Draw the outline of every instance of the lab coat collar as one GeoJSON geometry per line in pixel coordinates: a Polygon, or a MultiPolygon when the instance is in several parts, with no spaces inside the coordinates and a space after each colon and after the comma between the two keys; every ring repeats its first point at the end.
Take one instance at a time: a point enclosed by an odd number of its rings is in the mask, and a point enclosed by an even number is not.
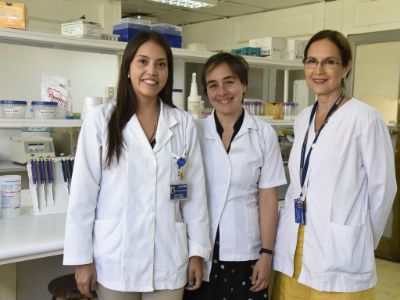
{"type": "Polygon", "coordinates": [[[160,100],[160,112],[157,129],[156,134],[156,143],[154,148],[154,152],[158,151],[169,141],[173,134],[173,131],[171,130],[178,122],[173,113],[171,113],[171,108],[169,107],[160,100]]]}
{"type": "MultiPolygon", "coordinates": [[[[208,116],[205,121],[207,130],[205,131],[204,138],[207,139],[216,139],[220,140],[220,138],[217,131],[215,121],[214,119],[215,109],[214,109],[211,115],[208,116]]],[[[239,131],[235,137],[235,139],[242,135],[246,133],[251,129],[255,129],[259,128],[257,127],[255,119],[251,116],[249,114],[245,108],[245,114],[244,118],[243,123],[239,131]]]]}

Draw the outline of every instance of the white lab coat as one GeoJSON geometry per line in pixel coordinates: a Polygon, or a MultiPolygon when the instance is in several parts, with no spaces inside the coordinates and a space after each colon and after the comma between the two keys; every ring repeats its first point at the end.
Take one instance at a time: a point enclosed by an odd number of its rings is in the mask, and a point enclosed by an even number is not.
{"type": "Polygon", "coordinates": [[[104,165],[107,146],[107,126],[114,104],[106,104],[96,108],[88,114],[83,124],[79,138],[67,217],[64,250],[64,265],[79,265],[95,262],[98,282],[111,290],[144,292],[156,290],[183,288],[187,281],[187,265],[189,256],[200,256],[207,259],[210,254],[209,228],[207,206],[202,158],[194,121],[186,112],[166,106],[161,102],[161,107],[154,150],[152,149],[135,114],[130,120],[123,131],[125,146],[119,163],[108,169],[104,165]],[[185,149],[188,153],[185,178],[189,185],[189,200],[180,203],[180,207],[175,202],[170,200],[170,184],[176,171],[176,162],[172,154],[182,156],[185,149]]]}
{"type": "MultiPolygon", "coordinates": [[[[261,243],[258,204],[258,189],[275,187],[286,183],[281,154],[276,134],[274,130],[269,124],[256,120],[245,111],[243,123],[239,131],[232,141],[229,154],[225,149],[216,129],[214,113],[205,119],[198,122],[199,137],[202,148],[206,178],[208,204],[210,216],[211,240],[214,244],[218,225],[220,232],[220,251],[219,256],[221,261],[245,261],[258,259],[261,243]]],[[[211,262],[207,262],[206,279],[207,281],[211,268],[211,262]]]]}
{"type": "MultiPolygon", "coordinates": [[[[306,199],[306,220],[303,251],[302,269],[298,281],[319,291],[344,292],[354,292],[369,289],[376,284],[374,249],[377,245],[382,234],[396,193],[396,185],[393,150],[387,127],[377,111],[364,103],[352,98],[333,114],[322,131],[311,155],[306,182],[307,186],[306,199]]],[[[307,107],[297,118],[294,125],[295,139],[289,159],[290,184],[285,199],[285,205],[280,211],[274,258],[274,269],[293,277],[294,265],[293,259],[297,240],[298,226],[294,220],[294,199],[300,196],[300,186],[299,171],[301,150],[312,107],[307,107]]],[[[307,152],[315,136],[313,120],[309,133],[307,152]]]]}

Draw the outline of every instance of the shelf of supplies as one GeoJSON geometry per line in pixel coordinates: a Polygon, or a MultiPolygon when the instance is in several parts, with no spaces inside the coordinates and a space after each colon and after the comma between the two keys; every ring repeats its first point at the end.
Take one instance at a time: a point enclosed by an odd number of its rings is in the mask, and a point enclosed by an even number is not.
{"type": "Polygon", "coordinates": [[[53,119],[0,119],[0,128],[11,128],[40,127],[62,127],[66,128],[77,127],[81,127],[83,120],[53,119]]]}
{"type": "Polygon", "coordinates": [[[0,173],[15,172],[21,172],[26,171],[26,167],[25,165],[17,164],[7,161],[0,161],[0,173]]]}
{"type": "Polygon", "coordinates": [[[268,123],[273,126],[293,126],[293,124],[294,120],[282,120],[284,119],[279,120],[275,120],[270,118],[271,117],[265,116],[253,116],[257,119],[264,122],[268,123]]]}
{"type": "MultiPolygon", "coordinates": [[[[97,39],[92,39],[64,36],[57,34],[1,28],[0,31],[0,43],[13,44],[40,47],[90,52],[109,54],[122,55],[127,43],[125,42],[112,41],[97,39]]],[[[301,62],[296,60],[290,60],[276,59],[268,57],[263,57],[245,56],[246,61],[249,63],[250,67],[257,67],[262,68],[264,67],[289,70],[302,69],[303,66],[301,62]]],[[[203,63],[211,56],[217,52],[209,51],[195,51],[182,48],[172,48],[174,59],[183,60],[186,62],[196,62],[203,63]]]]}

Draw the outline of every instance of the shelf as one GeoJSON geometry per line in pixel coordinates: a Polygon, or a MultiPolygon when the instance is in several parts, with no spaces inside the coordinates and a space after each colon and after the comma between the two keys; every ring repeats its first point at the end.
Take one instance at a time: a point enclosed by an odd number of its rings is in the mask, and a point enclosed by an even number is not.
{"type": "Polygon", "coordinates": [[[293,124],[294,120],[275,120],[268,118],[270,117],[264,116],[254,116],[255,118],[259,120],[267,123],[273,126],[293,126],[293,124]]]}
{"type": "Polygon", "coordinates": [[[17,164],[7,161],[1,161],[0,164],[0,173],[17,172],[22,172],[26,171],[26,167],[25,165],[17,164]]]}
{"type": "Polygon", "coordinates": [[[79,120],[55,119],[0,119],[0,128],[13,128],[36,127],[61,127],[66,128],[77,127],[81,127],[83,120],[79,120]]]}
{"type": "MultiPolygon", "coordinates": [[[[0,42],[4,43],[31,46],[69,50],[109,54],[122,55],[127,43],[123,42],[112,41],[97,39],[91,39],[75,37],[63,36],[59,34],[55,34],[39,32],[25,31],[13,29],[0,29],[0,42]]],[[[265,67],[291,70],[302,69],[303,65],[300,61],[294,60],[289,60],[275,59],[267,57],[244,56],[250,67],[265,67]]],[[[174,59],[178,60],[182,59],[188,62],[193,62],[204,63],[208,58],[217,52],[207,51],[194,51],[182,48],[172,48],[174,59]]]]}

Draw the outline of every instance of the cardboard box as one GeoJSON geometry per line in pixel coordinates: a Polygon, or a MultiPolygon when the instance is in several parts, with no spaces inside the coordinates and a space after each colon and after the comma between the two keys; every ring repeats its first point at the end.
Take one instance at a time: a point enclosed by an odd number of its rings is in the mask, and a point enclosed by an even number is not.
{"type": "Polygon", "coordinates": [[[286,58],[292,60],[302,60],[304,56],[304,51],[306,46],[308,42],[307,40],[287,39],[287,45],[286,58]]]}
{"type": "Polygon", "coordinates": [[[26,29],[25,6],[25,4],[21,3],[11,3],[0,1],[0,27],[7,28],[22,29],[26,29]]]}
{"type": "Polygon", "coordinates": [[[79,37],[94,38],[101,38],[102,28],[100,24],[83,20],[77,20],[70,22],[61,24],[61,33],[62,35],[79,37]]]}
{"type": "Polygon", "coordinates": [[[283,59],[285,57],[286,49],[286,39],[284,38],[269,37],[265,37],[263,38],[257,39],[253,39],[249,41],[249,46],[252,47],[256,47],[260,48],[260,56],[268,56],[279,59],[283,59]]]}

